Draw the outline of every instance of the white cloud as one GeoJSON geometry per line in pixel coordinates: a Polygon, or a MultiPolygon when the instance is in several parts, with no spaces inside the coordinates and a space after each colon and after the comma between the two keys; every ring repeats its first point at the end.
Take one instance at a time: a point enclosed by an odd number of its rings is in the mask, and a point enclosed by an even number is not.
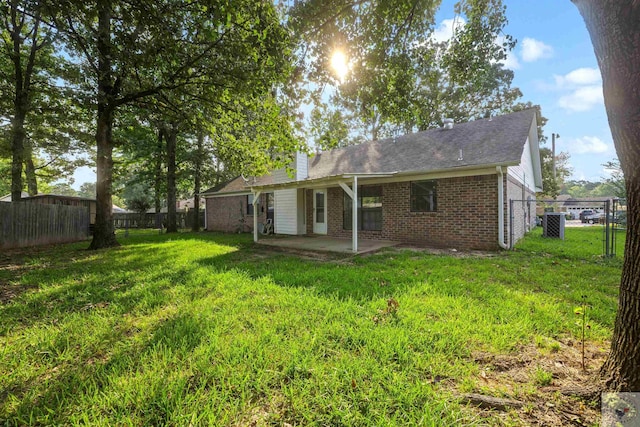
{"type": "Polygon", "coordinates": [[[600,85],[587,86],[579,87],[568,94],[560,97],[558,101],[559,106],[572,112],[582,112],[590,110],[595,106],[604,103],[602,88],[600,85]]]}
{"type": "Polygon", "coordinates": [[[467,22],[462,18],[454,18],[452,19],[447,19],[443,20],[437,28],[433,31],[432,38],[437,42],[444,42],[450,40],[453,36],[455,29],[462,28],[467,22]]]}
{"type": "Polygon", "coordinates": [[[509,69],[514,70],[520,69],[521,66],[519,61],[516,55],[511,52],[510,51],[507,55],[506,59],[502,60],[501,62],[505,68],[509,69]]]}
{"type": "Polygon", "coordinates": [[[599,138],[594,136],[585,136],[580,138],[574,139],[569,141],[570,152],[576,154],[600,154],[608,152],[610,149],[609,145],[603,141],[599,138]]]}
{"type": "Polygon", "coordinates": [[[521,57],[523,61],[528,62],[533,62],[545,58],[550,58],[553,54],[553,48],[543,42],[529,37],[525,37],[522,42],[521,53],[521,57]]]}
{"type": "Polygon", "coordinates": [[[601,82],[601,76],[598,68],[594,68],[583,67],[574,70],[563,76],[554,75],[556,85],[560,88],[572,87],[584,85],[595,85],[601,82]]]}
{"type": "Polygon", "coordinates": [[[590,110],[597,105],[600,105],[604,103],[601,81],[601,75],[598,68],[583,67],[575,69],[564,75],[554,75],[555,86],[552,88],[564,92],[558,99],[558,105],[562,108],[570,112],[582,112],[590,110]]]}

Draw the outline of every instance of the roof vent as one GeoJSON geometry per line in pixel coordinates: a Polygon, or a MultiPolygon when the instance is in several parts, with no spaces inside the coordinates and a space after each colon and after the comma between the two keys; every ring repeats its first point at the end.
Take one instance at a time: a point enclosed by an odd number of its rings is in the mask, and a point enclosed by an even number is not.
{"type": "Polygon", "coordinates": [[[452,129],[454,125],[454,119],[450,118],[445,118],[444,121],[444,129],[452,129]]]}

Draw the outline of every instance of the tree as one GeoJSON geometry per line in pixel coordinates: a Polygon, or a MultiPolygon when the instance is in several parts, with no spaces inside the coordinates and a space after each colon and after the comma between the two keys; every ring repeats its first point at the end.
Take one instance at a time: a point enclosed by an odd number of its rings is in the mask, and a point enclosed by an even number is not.
{"type": "MultiPolygon", "coordinates": [[[[9,161],[3,160],[0,155],[0,176],[10,176],[11,167],[11,163],[9,161]]],[[[4,196],[5,194],[10,193],[11,189],[10,181],[0,180],[0,195],[4,196]]]]}
{"type": "Polygon", "coordinates": [[[583,17],[592,42],[602,76],[605,106],[614,143],[621,168],[624,174],[627,199],[627,232],[618,306],[610,352],[601,372],[608,388],[616,390],[633,391],[640,390],[640,202],[640,121],[637,114],[640,109],[640,27],[640,2],[628,0],[572,0],[583,17]]]}
{"type": "Polygon", "coordinates": [[[74,0],[60,1],[50,0],[49,10],[58,29],[64,33],[69,47],[86,66],[84,71],[96,97],[96,127],[97,205],[95,229],[90,248],[95,249],[117,245],[111,215],[114,140],[112,136],[115,117],[122,107],[158,94],[180,90],[198,96],[202,87],[216,88],[216,97],[210,98],[213,103],[233,105],[238,103],[236,95],[243,93],[265,93],[272,89],[273,83],[288,75],[288,35],[272,3],[249,0],[238,1],[230,5],[226,2],[214,0],[191,2],[176,0],[163,0],[151,2],[133,2],[118,0],[101,0],[91,4],[74,0]]]}
{"type": "Polygon", "coordinates": [[[56,183],[52,185],[48,188],[48,192],[52,194],[59,195],[71,196],[76,197],[78,196],[78,192],[72,188],[70,184],[66,182],[56,183]]]}
{"type": "Polygon", "coordinates": [[[199,215],[200,209],[200,197],[202,177],[202,168],[204,160],[204,139],[205,137],[204,132],[201,128],[197,133],[196,144],[196,148],[194,151],[195,157],[193,158],[194,174],[194,207],[195,213],[192,226],[192,231],[196,232],[200,231],[199,215]]]}
{"type": "Polygon", "coordinates": [[[357,142],[359,140],[349,139],[349,131],[348,120],[340,109],[331,110],[325,105],[321,105],[314,108],[311,113],[310,124],[314,143],[316,148],[323,150],[328,150],[343,147],[357,142]]]}
{"type": "Polygon", "coordinates": [[[79,102],[69,89],[68,80],[73,74],[66,58],[59,54],[60,46],[55,30],[48,23],[43,13],[43,2],[39,0],[20,1],[10,0],[0,6],[3,16],[0,20],[0,31],[3,36],[0,45],[0,87],[4,95],[0,102],[0,157],[12,158],[12,172],[0,179],[10,179],[15,197],[25,186],[31,196],[39,192],[39,186],[70,177],[76,168],[86,162],[80,155],[85,149],[87,128],[79,102]]]}
{"type": "Polygon", "coordinates": [[[622,198],[626,197],[625,185],[625,181],[624,174],[621,168],[620,163],[617,159],[606,162],[603,165],[610,175],[611,176],[604,178],[604,184],[610,189],[609,191],[610,195],[614,195],[615,197],[622,198]]]}
{"type": "MultiPolygon", "coordinates": [[[[515,43],[503,30],[506,24],[505,9],[501,0],[467,0],[457,5],[458,22],[466,24],[455,27],[450,40],[442,42],[434,39],[434,17],[439,1],[373,0],[353,2],[346,0],[308,0],[294,3],[289,13],[292,27],[298,36],[302,76],[318,85],[318,93],[312,93],[311,99],[316,105],[323,102],[322,93],[326,85],[334,88],[331,111],[340,110],[343,117],[350,121],[350,136],[358,135],[363,139],[375,139],[395,133],[426,129],[441,125],[444,116],[463,121],[508,111],[521,95],[520,91],[510,87],[514,74],[500,64],[515,43]],[[341,79],[332,74],[328,63],[335,52],[340,52],[349,59],[343,67],[349,71],[341,79]],[[306,60],[308,55],[313,61],[306,60]]],[[[332,124],[331,115],[322,114],[326,128],[332,124]]],[[[317,138],[317,116],[312,118],[313,131],[317,138]]]]}
{"type": "Polygon", "coordinates": [[[132,181],[127,186],[123,192],[122,197],[126,205],[127,209],[135,211],[139,213],[146,213],[147,210],[151,208],[153,200],[150,194],[149,187],[144,183],[132,181]]]}
{"type": "Polygon", "coordinates": [[[546,197],[555,198],[560,194],[560,190],[563,186],[565,179],[570,176],[572,171],[568,163],[569,159],[569,154],[565,152],[561,152],[555,156],[555,165],[556,171],[554,179],[553,166],[554,168],[553,155],[551,149],[544,147],[539,148],[542,171],[543,187],[542,196],[546,197]]]}
{"type": "Polygon", "coordinates": [[[39,2],[21,2],[17,0],[11,0],[0,8],[2,12],[1,29],[4,34],[2,48],[2,54],[5,58],[9,58],[11,64],[9,80],[12,84],[11,92],[13,96],[13,101],[11,119],[11,149],[12,157],[11,180],[11,194],[14,201],[20,200],[23,187],[22,175],[25,158],[25,144],[26,138],[25,123],[28,114],[32,109],[34,79],[42,72],[41,54],[52,47],[52,38],[43,29],[40,6],[39,2]]]}
{"type": "Polygon", "coordinates": [[[81,185],[78,194],[79,197],[95,199],[96,195],[96,186],[95,182],[86,182],[82,184],[81,185]]]}

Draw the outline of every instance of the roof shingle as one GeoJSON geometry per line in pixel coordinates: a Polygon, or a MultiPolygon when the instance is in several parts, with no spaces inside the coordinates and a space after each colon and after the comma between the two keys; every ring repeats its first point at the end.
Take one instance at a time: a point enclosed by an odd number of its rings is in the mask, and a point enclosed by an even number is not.
{"type": "MultiPolygon", "coordinates": [[[[309,158],[308,171],[308,179],[316,179],[345,174],[442,171],[447,169],[519,164],[532,125],[536,119],[537,109],[532,108],[509,114],[465,123],[454,124],[452,129],[439,128],[387,139],[367,142],[361,144],[323,152],[309,158]]],[[[273,175],[266,175],[246,182],[241,176],[231,181],[208,190],[203,193],[228,193],[248,190],[251,185],[269,185],[273,183],[273,175]]]]}

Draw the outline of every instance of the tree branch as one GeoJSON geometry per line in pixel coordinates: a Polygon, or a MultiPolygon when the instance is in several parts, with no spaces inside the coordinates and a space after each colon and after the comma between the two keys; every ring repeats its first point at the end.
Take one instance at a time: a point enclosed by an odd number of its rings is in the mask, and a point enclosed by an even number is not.
{"type": "Polygon", "coordinates": [[[76,30],[73,25],[73,22],[70,16],[67,17],[67,22],[69,29],[70,34],[79,46],[85,56],[85,58],[95,73],[99,75],[99,70],[97,64],[94,63],[86,45],[86,41],[76,30]]]}

